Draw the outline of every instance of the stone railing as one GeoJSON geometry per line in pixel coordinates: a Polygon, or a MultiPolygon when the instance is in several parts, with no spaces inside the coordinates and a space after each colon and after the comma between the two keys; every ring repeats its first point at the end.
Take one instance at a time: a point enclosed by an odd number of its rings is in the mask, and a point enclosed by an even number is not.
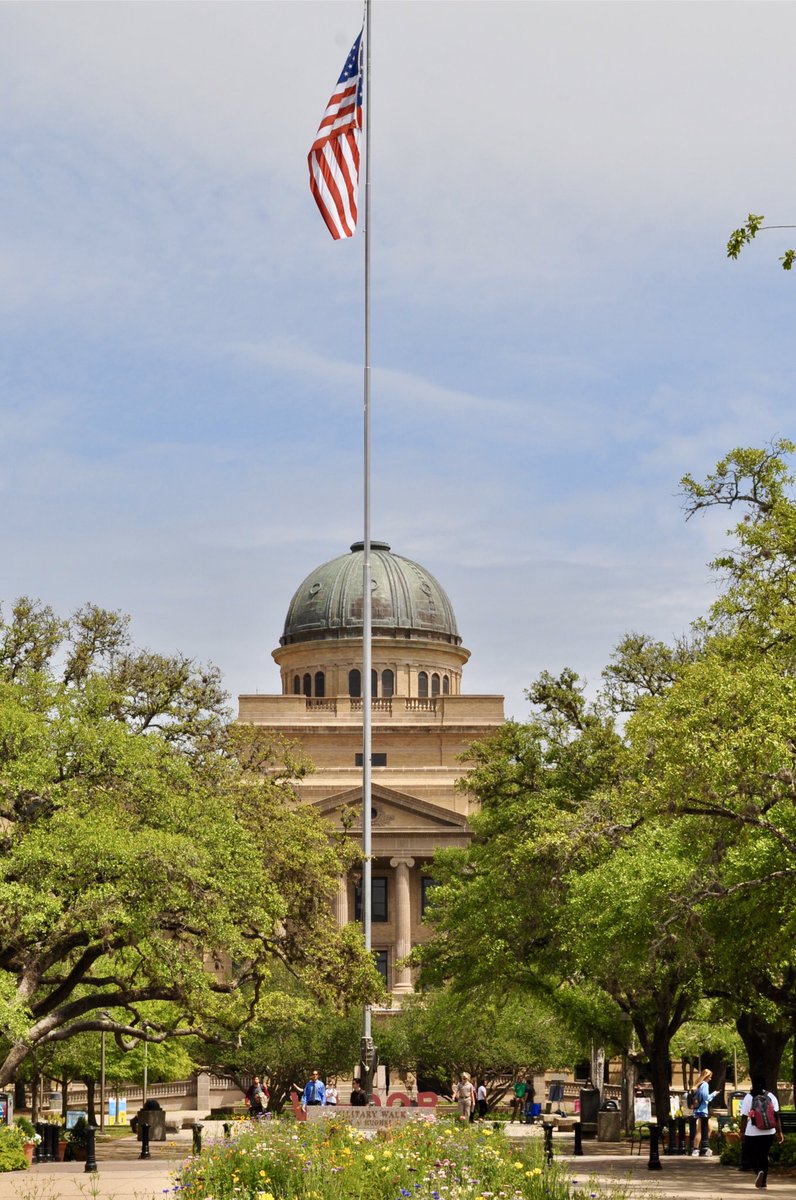
{"type": "Polygon", "coordinates": [[[327,711],[337,715],[337,703],[335,699],[313,698],[306,698],[306,706],[307,710],[322,711],[327,711]]]}
{"type": "Polygon", "coordinates": [[[430,712],[435,713],[437,708],[437,701],[436,697],[430,698],[423,698],[415,697],[415,698],[405,698],[405,710],[408,712],[430,712]]]}
{"type": "MultiPolygon", "coordinates": [[[[392,716],[392,698],[372,698],[371,703],[371,709],[375,712],[382,712],[392,716]]],[[[350,708],[352,712],[358,712],[362,711],[363,702],[361,698],[350,698],[350,708]]]]}

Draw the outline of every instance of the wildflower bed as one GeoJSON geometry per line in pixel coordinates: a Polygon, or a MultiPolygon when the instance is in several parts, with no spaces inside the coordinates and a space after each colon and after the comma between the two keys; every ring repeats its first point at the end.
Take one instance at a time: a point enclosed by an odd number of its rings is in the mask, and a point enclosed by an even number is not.
{"type": "Polygon", "coordinates": [[[622,1194],[574,1184],[563,1169],[543,1163],[541,1146],[533,1145],[520,1151],[512,1150],[502,1135],[487,1128],[464,1127],[445,1122],[414,1121],[367,1138],[362,1132],[337,1121],[317,1124],[274,1121],[239,1134],[232,1140],[214,1145],[185,1163],[175,1190],[183,1200],[493,1200],[614,1200],[622,1194]]]}

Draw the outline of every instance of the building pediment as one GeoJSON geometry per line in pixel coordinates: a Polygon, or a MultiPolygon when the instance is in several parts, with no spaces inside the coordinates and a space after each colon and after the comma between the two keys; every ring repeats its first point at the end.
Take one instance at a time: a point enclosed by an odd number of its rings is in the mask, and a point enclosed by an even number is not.
{"type": "MultiPolygon", "coordinates": [[[[467,821],[465,816],[405,793],[373,783],[371,791],[372,807],[375,811],[372,817],[372,828],[374,833],[399,831],[407,833],[449,835],[467,830],[467,821]]],[[[321,815],[333,821],[340,828],[345,828],[354,833],[361,832],[362,788],[355,787],[325,798],[313,806],[321,815]]]]}

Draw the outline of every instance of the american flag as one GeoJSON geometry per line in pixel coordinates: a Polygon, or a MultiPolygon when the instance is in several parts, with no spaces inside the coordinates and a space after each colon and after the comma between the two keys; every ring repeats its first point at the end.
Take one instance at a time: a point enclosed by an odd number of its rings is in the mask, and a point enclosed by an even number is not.
{"type": "Polygon", "coordinates": [[[327,107],[308,157],[311,191],[333,239],[352,237],[356,227],[360,156],[359,145],[362,122],[362,74],[360,56],[362,36],[360,32],[346,60],[343,70],[327,107]]]}

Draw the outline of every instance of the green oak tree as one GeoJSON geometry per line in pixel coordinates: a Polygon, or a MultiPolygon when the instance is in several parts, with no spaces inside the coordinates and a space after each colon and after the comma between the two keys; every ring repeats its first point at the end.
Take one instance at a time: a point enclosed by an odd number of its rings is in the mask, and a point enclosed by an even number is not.
{"type": "Polygon", "coordinates": [[[254,1074],[269,1077],[270,1109],[279,1113],[290,1098],[291,1088],[302,1089],[312,1069],[317,1068],[325,1080],[332,1075],[349,1075],[360,1054],[361,1016],[359,1010],[342,1011],[324,1002],[298,981],[285,968],[274,972],[271,987],[259,1004],[255,1019],[248,1024],[234,1044],[226,1040],[208,1048],[208,1062],[218,1070],[231,1074],[241,1086],[254,1074]]]}
{"type": "Polygon", "coordinates": [[[140,1038],[151,1001],[171,1002],[168,1019],[146,1023],[150,1045],[171,1037],[222,1037],[255,1016],[276,964],[284,964],[331,1005],[378,994],[379,980],[355,926],[339,932],[328,916],[329,887],[350,862],[352,852],[312,812],[296,804],[289,780],[305,768],[288,757],[285,763],[256,730],[230,725],[218,673],[181,656],[166,657],[132,647],[125,618],[90,606],[62,621],[48,608],[22,599],[0,625],[0,1086],[35,1049],[102,1029],[129,1039],[140,1038]]]}
{"type": "Polygon", "coordinates": [[[560,1012],[537,998],[514,995],[505,1000],[500,997],[471,996],[448,987],[419,993],[407,998],[398,1013],[385,1018],[380,1024],[378,1039],[381,1059],[392,1067],[417,1074],[419,1069],[451,1085],[465,1071],[486,1082],[490,1104],[503,1095],[507,1081],[519,1072],[525,1073],[552,1067],[563,1067],[588,1054],[588,1040],[578,1038],[561,1018],[560,1012]]]}

